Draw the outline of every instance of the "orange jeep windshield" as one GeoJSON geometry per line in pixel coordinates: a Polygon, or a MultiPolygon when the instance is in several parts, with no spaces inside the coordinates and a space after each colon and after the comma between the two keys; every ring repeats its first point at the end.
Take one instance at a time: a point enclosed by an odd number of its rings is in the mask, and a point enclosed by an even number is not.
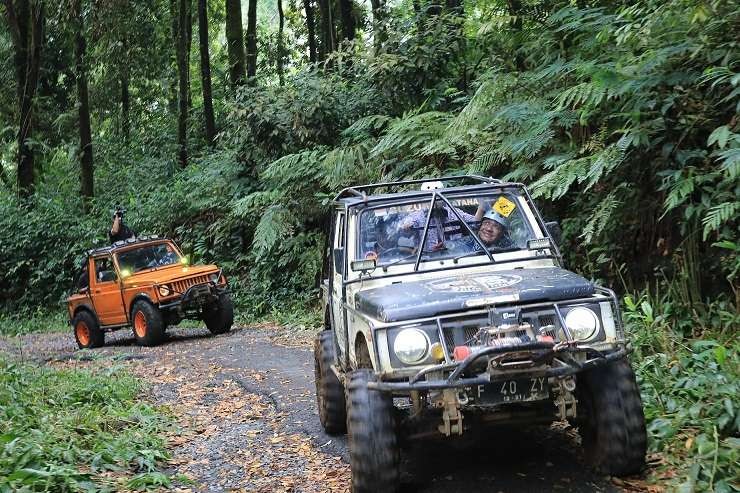
{"type": "Polygon", "coordinates": [[[137,248],[116,254],[119,267],[122,271],[126,271],[134,273],[149,269],[181,263],[181,257],[173,247],[167,243],[160,243],[162,244],[147,245],[137,248]]]}

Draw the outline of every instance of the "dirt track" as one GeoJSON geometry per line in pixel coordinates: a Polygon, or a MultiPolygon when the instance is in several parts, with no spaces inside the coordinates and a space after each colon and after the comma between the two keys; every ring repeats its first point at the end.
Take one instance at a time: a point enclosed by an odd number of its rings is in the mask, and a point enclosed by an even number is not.
{"type": "MultiPolygon", "coordinates": [[[[180,491],[301,491],[349,491],[349,470],[346,437],[328,437],[321,429],[315,409],[312,352],[308,347],[288,347],[274,343],[275,330],[263,327],[259,329],[241,328],[214,338],[204,329],[174,329],[167,343],[155,348],[138,348],[128,330],[115,333],[107,338],[106,347],[85,353],[76,351],[71,334],[37,334],[15,339],[0,339],[0,349],[30,359],[56,365],[100,365],[123,364],[152,384],[148,399],[169,407],[181,428],[171,435],[172,457],[169,473],[187,475],[194,484],[181,484],[180,491]]],[[[466,437],[457,441],[426,441],[403,451],[402,492],[575,492],[618,491],[609,480],[590,473],[577,452],[576,432],[554,427],[492,433],[466,437]]]]}

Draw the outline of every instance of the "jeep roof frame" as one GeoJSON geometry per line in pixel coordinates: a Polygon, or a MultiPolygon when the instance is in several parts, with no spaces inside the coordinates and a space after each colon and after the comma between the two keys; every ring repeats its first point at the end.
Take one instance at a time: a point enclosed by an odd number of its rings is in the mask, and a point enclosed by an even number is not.
{"type": "MultiPolygon", "coordinates": [[[[456,175],[437,178],[406,180],[374,183],[365,185],[347,187],[341,190],[334,198],[334,202],[338,202],[342,199],[347,198],[360,198],[363,202],[367,202],[371,197],[380,198],[376,195],[368,194],[368,192],[381,188],[398,187],[435,181],[446,182],[461,180],[468,180],[477,182],[477,184],[491,184],[522,185],[517,183],[506,183],[501,180],[490,177],[485,177],[478,175],[456,175]]],[[[432,190],[427,191],[419,190],[417,191],[411,191],[406,193],[423,192],[431,192],[432,190]]],[[[386,197],[390,194],[380,194],[386,197]]]]}
{"type": "Polygon", "coordinates": [[[167,240],[171,241],[168,237],[161,237],[158,235],[147,235],[145,236],[135,237],[117,241],[110,245],[87,250],[86,255],[88,256],[106,253],[111,253],[123,247],[135,245],[141,243],[160,240],[167,240]]]}

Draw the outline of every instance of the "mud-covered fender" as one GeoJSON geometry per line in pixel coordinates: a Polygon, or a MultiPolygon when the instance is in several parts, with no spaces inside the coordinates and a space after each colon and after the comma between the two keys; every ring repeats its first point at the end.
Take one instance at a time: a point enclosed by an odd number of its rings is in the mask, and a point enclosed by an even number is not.
{"type": "Polygon", "coordinates": [[[128,318],[129,324],[132,318],[132,309],[136,302],[143,300],[148,302],[157,307],[159,303],[157,299],[149,293],[145,291],[143,291],[136,294],[132,297],[130,299],[128,306],[126,306],[126,311],[128,318]]]}
{"type": "Polygon", "coordinates": [[[100,326],[100,322],[94,309],[91,302],[84,302],[75,307],[69,322],[71,323],[73,318],[83,311],[88,311],[95,319],[100,326]]]}

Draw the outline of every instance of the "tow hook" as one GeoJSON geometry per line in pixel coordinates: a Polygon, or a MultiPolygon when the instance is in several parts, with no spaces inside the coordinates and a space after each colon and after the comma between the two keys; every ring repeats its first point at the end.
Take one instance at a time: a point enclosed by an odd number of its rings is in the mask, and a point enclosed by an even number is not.
{"type": "Polygon", "coordinates": [[[571,376],[558,380],[557,392],[559,394],[553,403],[557,407],[559,419],[564,421],[570,418],[577,418],[577,400],[575,397],[574,392],[576,388],[576,383],[574,378],[571,376]]]}
{"type": "Polygon", "coordinates": [[[442,408],[442,423],[438,427],[438,431],[448,437],[453,434],[462,435],[463,431],[463,417],[459,409],[459,397],[457,389],[443,389],[441,399],[436,402],[436,406],[442,408]]]}

